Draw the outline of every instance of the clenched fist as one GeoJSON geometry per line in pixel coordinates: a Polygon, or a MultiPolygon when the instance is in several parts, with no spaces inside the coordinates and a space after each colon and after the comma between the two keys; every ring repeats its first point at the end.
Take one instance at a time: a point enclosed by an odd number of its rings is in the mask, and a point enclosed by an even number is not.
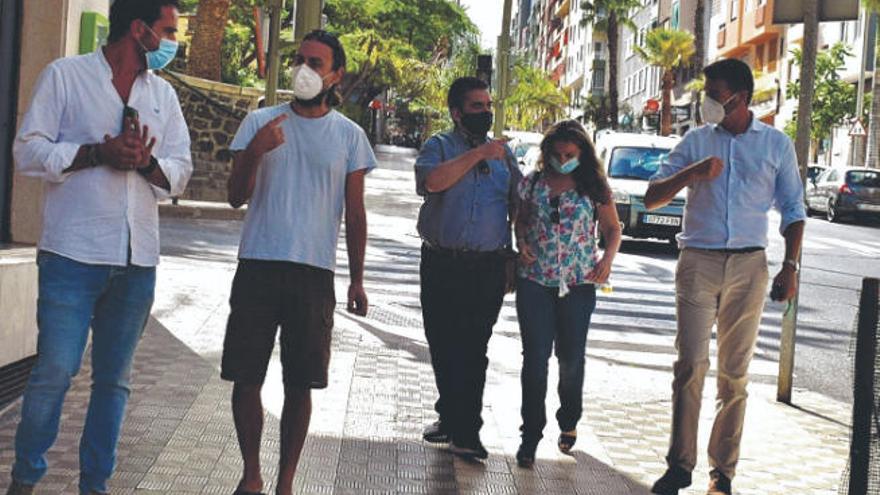
{"type": "Polygon", "coordinates": [[[508,140],[502,139],[493,139],[477,148],[481,153],[484,160],[503,160],[507,155],[507,149],[505,145],[508,140]]]}
{"type": "Polygon", "coordinates": [[[693,165],[693,169],[692,176],[695,181],[710,181],[720,176],[724,168],[724,162],[719,158],[714,156],[710,156],[693,165]]]}
{"type": "Polygon", "coordinates": [[[283,114],[276,117],[263,126],[256,134],[248,146],[249,150],[254,154],[259,157],[273,150],[285,142],[283,130],[280,126],[282,122],[288,118],[287,114],[283,114]]]}

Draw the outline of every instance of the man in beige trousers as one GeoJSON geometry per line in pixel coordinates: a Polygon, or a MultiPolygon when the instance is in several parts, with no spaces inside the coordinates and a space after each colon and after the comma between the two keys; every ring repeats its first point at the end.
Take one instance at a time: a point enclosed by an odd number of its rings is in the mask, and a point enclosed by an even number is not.
{"type": "Polygon", "coordinates": [[[773,282],[772,299],[788,301],[796,292],[798,259],[805,219],[803,188],[792,143],[783,133],[759,121],[749,110],[754,84],[751,68],[739,60],[729,59],[716,62],[704,68],[706,94],[701,112],[707,124],[687,133],[652,179],[644,200],[650,210],[667,204],[682,188],[688,188],[683,230],[678,239],[681,250],[676,272],[677,360],[674,365],[671,442],[667,456],[668,470],[653,486],[652,493],[674,495],[691,484],[691,473],[696,463],[697,434],[704,379],[709,366],[709,345],[712,327],[716,326],[718,372],[716,413],[708,448],[711,470],[708,495],[729,495],[737,464],[747,396],[748,366],[754,351],[769,278],[766,254],[769,209],[774,206],[781,214],[780,232],[785,240],[785,259],[773,282]]]}

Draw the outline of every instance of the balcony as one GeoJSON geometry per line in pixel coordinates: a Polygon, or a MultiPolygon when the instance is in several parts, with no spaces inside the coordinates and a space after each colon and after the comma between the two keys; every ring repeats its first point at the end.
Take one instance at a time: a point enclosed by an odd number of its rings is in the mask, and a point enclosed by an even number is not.
{"type": "Polygon", "coordinates": [[[742,23],[742,27],[740,44],[749,45],[756,45],[764,43],[773,38],[778,37],[782,34],[782,26],[773,24],[772,14],[773,12],[774,0],[766,0],[765,4],[757,7],[749,11],[744,12],[742,23]]]}
{"type": "Polygon", "coordinates": [[[724,47],[726,43],[726,27],[722,26],[719,30],[717,34],[717,41],[716,46],[720,49],[724,47]]]}

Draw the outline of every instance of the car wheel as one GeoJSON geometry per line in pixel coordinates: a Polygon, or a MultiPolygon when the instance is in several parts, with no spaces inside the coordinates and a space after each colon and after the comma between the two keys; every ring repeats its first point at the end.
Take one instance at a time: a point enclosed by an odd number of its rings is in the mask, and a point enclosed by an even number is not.
{"type": "Polygon", "coordinates": [[[816,211],[811,208],[808,201],[805,201],[805,210],[807,217],[810,217],[816,214],[816,211]]]}
{"type": "Polygon", "coordinates": [[[826,217],[829,222],[836,223],[840,221],[840,215],[834,203],[834,199],[829,197],[826,212],[826,217]]]}

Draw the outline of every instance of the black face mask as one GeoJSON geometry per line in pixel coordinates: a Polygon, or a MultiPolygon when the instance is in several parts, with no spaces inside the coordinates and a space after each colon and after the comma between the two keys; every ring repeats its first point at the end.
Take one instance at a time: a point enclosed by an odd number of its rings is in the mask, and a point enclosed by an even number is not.
{"type": "Polygon", "coordinates": [[[493,113],[489,111],[475,113],[463,114],[462,113],[461,122],[462,127],[470,134],[477,137],[482,137],[486,135],[491,128],[493,123],[493,113]]]}

